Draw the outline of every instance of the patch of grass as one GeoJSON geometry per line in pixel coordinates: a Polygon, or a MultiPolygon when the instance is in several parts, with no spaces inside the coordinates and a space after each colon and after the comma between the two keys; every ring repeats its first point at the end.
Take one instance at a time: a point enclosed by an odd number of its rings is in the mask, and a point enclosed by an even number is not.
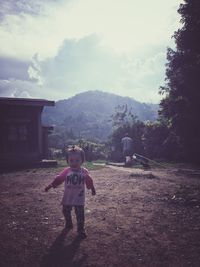
{"type": "MultiPolygon", "coordinates": [[[[84,162],[83,166],[89,170],[95,170],[100,169],[105,167],[102,165],[94,165],[93,162],[87,162],[89,161],[85,162],[84,162]]],[[[95,162],[96,164],[96,161],[95,162]]]]}
{"type": "Polygon", "coordinates": [[[58,164],[58,167],[64,167],[68,166],[68,165],[65,159],[59,159],[57,160],[58,164]]]}
{"type": "Polygon", "coordinates": [[[106,163],[106,160],[102,160],[101,159],[93,161],[93,163],[97,163],[104,164],[106,163]]]}
{"type": "MultiPolygon", "coordinates": [[[[100,169],[105,167],[102,165],[94,165],[93,162],[90,162],[86,161],[85,163],[84,161],[83,167],[87,168],[89,170],[95,170],[100,169]]],[[[66,160],[62,159],[60,160],[58,160],[58,167],[61,168],[61,167],[63,168],[68,166],[68,163],[67,165],[66,160]]],[[[95,163],[105,163],[102,161],[95,161],[95,163]]]]}

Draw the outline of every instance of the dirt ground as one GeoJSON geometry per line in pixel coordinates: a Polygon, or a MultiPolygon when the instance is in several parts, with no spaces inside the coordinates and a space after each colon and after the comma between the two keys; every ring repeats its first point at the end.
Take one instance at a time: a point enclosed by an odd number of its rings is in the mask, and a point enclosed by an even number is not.
{"type": "Polygon", "coordinates": [[[35,267],[58,267],[101,266],[108,267],[117,266],[121,267],[138,266],[177,266],[200,266],[200,172],[193,170],[169,169],[145,171],[137,169],[128,169],[113,166],[91,171],[96,187],[97,195],[93,197],[89,191],[86,196],[86,221],[87,239],[81,241],[76,238],[76,222],[74,217],[74,229],[66,234],[62,232],[64,223],[60,202],[63,190],[63,185],[47,193],[42,190],[48,184],[59,171],[58,169],[36,169],[14,172],[0,175],[0,267],[16,267],[20,266],[35,267]]]}

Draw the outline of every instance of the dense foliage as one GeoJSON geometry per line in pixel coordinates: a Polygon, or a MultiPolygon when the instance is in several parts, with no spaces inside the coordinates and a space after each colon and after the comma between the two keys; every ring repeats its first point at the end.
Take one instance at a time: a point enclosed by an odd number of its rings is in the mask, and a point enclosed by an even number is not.
{"type": "Polygon", "coordinates": [[[176,142],[177,152],[176,150],[177,157],[183,160],[196,162],[200,162],[200,121],[199,117],[200,111],[200,0],[185,0],[183,5],[182,3],[178,11],[181,15],[182,28],[175,32],[174,36],[176,44],[176,50],[168,49],[167,54],[166,83],[164,87],[161,87],[161,93],[167,94],[161,103],[161,110],[160,114],[166,119],[166,124],[169,129],[171,134],[176,142]]]}

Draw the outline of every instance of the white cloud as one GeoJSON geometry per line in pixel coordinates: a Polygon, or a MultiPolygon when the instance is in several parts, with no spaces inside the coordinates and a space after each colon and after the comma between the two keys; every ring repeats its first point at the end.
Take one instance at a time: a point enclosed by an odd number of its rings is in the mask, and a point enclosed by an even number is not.
{"type": "Polygon", "coordinates": [[[36,56],[34,57],[33,64],[30,66],[29,71],[33,80],[38,82],[41,87],[51,95],[54,95],[55,98],[66,98],[76,93],[88,90],[101,90],[118,94],[131,96],[138,100],[143,101],[154,102],[159,100],[158,90],[159,84],[163,80],[164,72],[165,53],[158,51],[152,52],[145,56],[136,58],[136,57],[132,55],[126,56],[117,54],[102,45],[100,41],[95,35],[91,35],[79,40],[65,40],[58,53],[55,57],[49,58],[45,60],[41,60],[36,56]]]}
{"type": "Polygon", "coordinates": [[[42,88],[40,87],[34,83],[33,82],[16,79],[11,79],[7,80],[0,80],[0,96],[13,97],[23,97],[28,98],[26,97],[37,98],[48,98],[47,96],[47,92],[46,92],[40,89],[42,88]]]}
{"type": "MultiPolygon", "coordinates": [[[[183,0],[153,0],[149,1],[143,0],[87,0],[31,1],[27,4],[21,0],[16,10],[7,12],[0,26],[0,36],[1,42],[0,55],[26,60],[33,58],[33,62],[28,72],[31,79],[38,82],[38,85],[28,83],[31,94],[35,95],[33,88],[38,93],[38,97],[44,96],[57,99],[69,96],[83,90],[98,89],[130,96],[142,101],[159,101],[158,88],[164,81],[166,46],[173,46],[172,34],[179,26],[179,17],[177,13],[177,7],[183,0]],[[37,9],[33,4],[37,3],[37,9]]],[[[14,79],[19,88],[19,80],[14,79]]],[[[24,81],[21,81],[21,86],[24,87],[24,81]]],[[[7,6],[7,11],[12,7],[7,6]]]]}
{"type": "Polygon", "coordinates": [[[100,35],[104,44],[119,52],[141,51],[145,47],[151,45],[164,44],[171,44],[170,38],[174,31],[179,26],[178,22],[179,18],[176,13],[176,9],[181,1],[177,0],[155,0],[149,1],[143,0],[141,1],[135,0],[74,0],[72,1],[59,1],[57,5],[53,2],[47,2],[43,4],[44,12],[39,16],[33,16],[27,12],[19,16],[16,14],[7,15],[0,28],[0,34],[1,44],[0,53],[6,55],[29,59],[36,53],[39,53],[41,57],[47,57],[55,55],[60,45],[64,39],[74,38],[79,39],[94,33],[100,35]]]}

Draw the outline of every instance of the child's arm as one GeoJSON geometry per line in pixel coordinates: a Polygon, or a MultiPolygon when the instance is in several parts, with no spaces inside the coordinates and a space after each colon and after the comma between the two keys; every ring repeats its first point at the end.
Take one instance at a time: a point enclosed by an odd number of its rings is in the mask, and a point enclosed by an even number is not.
{"type": "Polygon", "coordinates": [[[96,195],[96,191],[93,183],[93,180],[89,174],[89,173],[85,168],[86,179],[85,180],[87,189],[91,189],[92,193],[92,195],[96,195]]]}
{"type": "Polygon", "coordinates": [[[59,185],[64,182],[66,174],[67,174],[68,170],[68,168],[65,169],[58,175],[56,177],[51,184],[50,184],[45,188],[45,192],[48,192],[52,187],[55,188],[59,185]]]}

